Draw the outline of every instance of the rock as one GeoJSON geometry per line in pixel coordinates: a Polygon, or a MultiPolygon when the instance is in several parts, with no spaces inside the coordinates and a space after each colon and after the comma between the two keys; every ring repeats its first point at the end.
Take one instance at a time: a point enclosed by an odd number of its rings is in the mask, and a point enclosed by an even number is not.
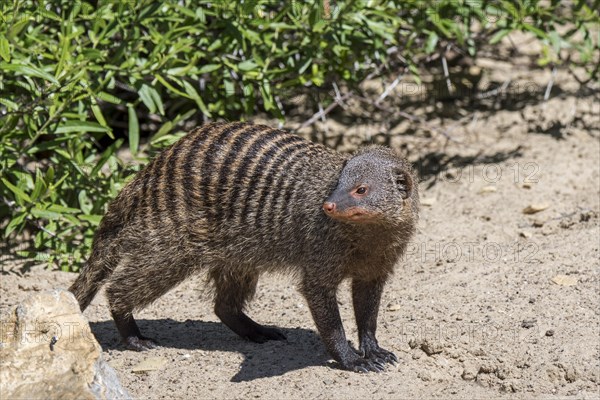
{"type": "Polygon", "coordinates": [[[532,319],[528,320],[523,320],[521,324],[521,327],[528,329],[534,327],[537,321],[536,319],[532,319]]]}
{"type": "Polygon", "coordinates": [[[571,383],[576,381],[578,377],[578,375],[577,371],[574,367],[570,366],[558,365],[562,368],[564,372],[564,377],[567,382],[571,383]]]}
{"type": "Polygon", "coordinates": [[[552,337],[554,334],[554,330],[548,330],[545,332],[545,336],[550,337],[552,337]]]}
{"type": "Polygon", "coordinates": [[[517,380],[512,380],[510,381],[502,382],[500,386],[500,390],[504,392],[513,393],[519,392],[522,390],[520,382],[517,380]]]}
{"type": "Polygon", "coordinates": [[[522,237],[527,239],[532,237],[532,233],[528,231],[521,231],[520,230],[519,235],[522,237]]]}
{"type": "Polygon", "coordinates": [[[541,218],[535,218],[532,223],[533,227],[539,228],[544,226],[546,220],[541,218]]]}
{"type": "Polygon", "coordinates": [[[551,279],[553,283],[554,283],[561,286],[572,286],[577,284],[577,279],[571,276],[565,275],[557,275],[551,279]]]}
{"type": "Polygon", "coordinates": [[[548,204],[544,203],[540,203],[538,204],[532,204],[523,209],[522,212],[525,214],[534,214],[542,211],[548,208],[549,206],[548,204]]]}
{"type": "Polygon", "coordinates": [[[466,361],[464,364],[464,368],[462,373],[461,375],[462,379],[467,380],[474,380],[476,379],[479,372],[480,366],[477,364],[471,361],[466,361]]]}
{"type": "Polygon", "coordinates": [[[390,303],[387,308],[390,311],[399,311],[401,309],[401,305],[399,304],[392,304],[390,303]]]}
{"type": "Polygon", "coordinates": [[[408,343],[410,348],[413,349],[414,349],[420,346],[420,342],[413,338],[414,339],[410,339],[408,343]]]}
{"type": "Polygon", "coordinates": [[[560,221],[559,226],[559,227],[563,229],[568,229],[575,225],[576,223],[577,222],[572,219],[567,219],[560,221]]]}
{"type": "Polygon", "coordinates": [[[486,186],[482,188],[481,188],[478,193],[481,194],[492,193],[497,191],[497,188],[494,186],[486,186]]]}
{"type": "Polygon", "coordinates": [[[9,320],[2,322],[0,334],[0,399],[61,398],[96,399],[131,399],[129,395],[121,385],[114,370],[103,360],[101,347],[91,333],[88,322],[81,313],[77,302],[72,294],[64,290],[54,290],[34,293],[17,306],[9,320]]]}
{"type": "Polygon", "coordinates": [[[590,220],[591,219],[597,219],[598,217],[598,212],[593,210],[586,210],[581,212],[579,218],[579,222],[586,222],[590,220]]]}
{"type": "Polygon", "coordinates": [[[425,206],[433,206],[434,203],[435,205],[436,199],[434,198],[422,198],[420,201],[420,205],[425,206]]]}
{"type": "Polygon", "coordinates": [[[421,342],[420,347],[428,356],[432,356],[432,355],[441,353],[443,350],[443,348],[440,343],[435,343],[427,339],[426,339],[421,342]]]}
{"type": "Polygon", "coordinates": [[[486,362],[481,365],[479,369],[479,373],[490,374],[491,374],[497,371],[497,366],[492,363],[488,362],[486,362]]]}
{"type": "Polygon", "coordinates": [[[495,372],[496,376],[501,380],[505,380],[509,377],[511,373],[509,368],[498,368],[495,372]]]}
{"type": "Polygon", "coordinates": [[[561,370],[555,365],[551,365],[546,369],[546,373],[550,382],[556,383],[556,382],[560,381],[561,377],[561,370]]]}
{"type": "Polygon", "coordinates": [[[431,381],[432,380],[432,376],[430,372],[426,370],[425,370],[418,372],[417,375],[422,381],[427,382],[431,381]]]}
{"type": "Polygon", "coordinates": [[[138,364],[132,368],[132,372],[137,373],[153,371],[160,369],[167,364],[167,360],[163,357],[150,357],[145,359],[138,364]]]}

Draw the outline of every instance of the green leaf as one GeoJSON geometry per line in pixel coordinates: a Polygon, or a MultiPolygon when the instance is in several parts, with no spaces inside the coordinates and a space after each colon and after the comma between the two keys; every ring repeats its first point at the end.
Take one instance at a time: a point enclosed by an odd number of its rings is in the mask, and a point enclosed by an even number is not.
{"type": "Polygon", "coordinates": [[[5,185],[16,197],[17,201],[21,203],[21,205],[23,201],[31,203],[31,198],[21,189],[14,185],[6,179],[5,178],[1,178],[2,181],[5,185]]]}
{"type": "Polygon", "coordinates": [[[250,71],[255,69],[259,66],[258,65],[255,61],[251,60],[247,60],[238,64],[237,66],[240,71],[250,71]]]}
{"type": "Polygon", "coordinates": [[[12,111],[17,111],[19,108],[18,104],[14,102],[4,98],[0,98],[0,104],[2,104],[12,111]]]}
{"type": "Polygon", "coordinates": [[[546,33],[542,30],[536,27],[526,23],[523,23],[522,26],[524,29],[533,33],[538,37],[544,39],[542,38],[546,38],[546,33]]]}
{"type": "Polygon", "coordinates": [[[168,133],[174,126],[173,122],[169,121],[166,121],[161,127],[154,135],[151,140],[152,145],[153,144],[161,137],[168,133]]]}
{"type": "Polygon", "coordinates": [[[508,29],[503,29],[495,33],[490,40],[489,44],[495,44],[499,42],[512,31],[508,29]]]}
{"type": "Polygon", "coordinates": [[[118,148],[120,148],[123,142],[123,139],[118,139],[105,150],[90,173],[92,177],[96,176],[101,169],[111,156],[115,153],[118,148]]]}
{"type": "Polygon", "coordinates": [[[270,84],[266,81],[265,80],[260,87],[260,91],[262,96],[265,110],[269,111],[270,110],[274,108],[275,108],[273,100],[270,89],[270,84]]]}
{"type": "Polygon", "coordinates": [[[139,145],[139,124],[136,112],[133,106],[128,106],[128,110],[129,122],[128,126],[129,130],[129,147],[132,154],[137,154],[139,145]]]}
{"type": "Polygon", "coordinates": [[[438,41],[439,37],[436,32],[432,31],[433,32],[430,32],[426,42],[425,51],[427,54],[431,54],[436,48],[438,41]]]}
{"type": "Polygon", "coordinates": [[[155,104],[151,94],[150,93],[150,88],[147,84],[143,84],[138,93],[143,103],[144,103],[151,113],[156,113],[157,108],[155,104]]]}
{"type": "Polygon", "coordinates": [[[22,224],[26,217],[27,217],[28,213],[27,211],[22,211],[22,212],[15,214],[10,221],[5,230],[5,236],[7,236],[11,233],[22,224]]]}
{"type": "Polygon", "coordinates": [[[66,207],[59,204],[51,204],[47,209],[47,210],[56,212],[61,213],[78,213],[81,211],[80,210],[76,208],[66,207]]]}
{"type": "MultiPolygon", "coordinates": [[[[93,207],[93,203],[92,202],[89,198],[86,190],[83,190],[79,192],[78,197],[79,205],[81,210],[84,214],[88,214],[92,211],[93,207]]],[[[81,216],[78,217],[81,218],[81,216]]]]}
{"type": "Polygon", "coordinates": [[[313,58],[311,57],[309,57],[306,61],[300,68],[298,71],[299,74],[303,74],[312,63],[313,62],[313,58]]]}
{"type": "Polygon", "coordinates": [[[64,122],[56,128],[55,133],[61,133],[84,132],[110,132],[110,128],[99,124],[94,122],[83,121],[73,120],[69,120],[64,122]]]}
{"type": "Polygon", "coordinates": [[[4,70],[13,71],[25,76],[29,76],[41,78],[54,84],[57,85],[59,84],[55,77],[36,67],[17,63],[8,64],[4,63],[0,63],[0,70],[4,70]]]}
{"type": "Polygon", "coordinates": [[[8,40],[5,36],[0,36],[0,55],[4,61],[9,62],[10,62],[10,48],[8,40]]]}
{"type": "Polygon", "coordinates": [[[216,39],[208,48],[208,52],[212,52],[220,48],[222,44],[222,42],[220,39],[216,39]]]}
{"type": "Polygon", "coordinates": [[[22,14],[20,19],[12,25],[7,35],[9,39],[11,39],[15,37],[20,34],[20,33],[29,23],[30,22],[35,20],[33,16],[31,15],[24,14],[23,16],[22,14]]]}
{"type": "Polygon", "coordinates": [[[158,109],[158,110],[161,115],[165,115],[165,112],[162,100],[158,92],[155,88],[151,87],[149,87],[148,91],[150,94],[154,103],[158,109]]]}
{"type": "Polygon", "coordinates": [[[174,93],[180,96],[186,97],[190,96],[176,88],[166,80],[166,79],[159,75],[155,75],[155,78],[160,82],[167,88],[174,93]]]}
{"type": "Polygon", "coordinates": [[[184,80],[183,81],[183,85],[186,91],[186,92],[191,98],[195,100],[200,109],[207,117],[211,117],[211,115],[205,104],[196,90],[190,83],[184,80]]]}
{"type": "Polygon", "coordinates": [[[100,223],[102,219],[102,216],[100,215],[82,215],[84,214],[78,216],[78,217],[80,220],[89,222],[94,226],[98,226],[100,223]]]}
{"type": "Polygon", "coordinates": [[[102,100],[113,104],[122,104],[122,100],[115,96],[105,92],[100,92],[96,94],[97,97],[102,100]]]}
{"type": "Polygon", "coordinates": [[[224,79],[223,83],[224,85],[224,91],[226,96],[229,97],[234,95],[235,93],[235,89],[234,85],[232,81],[228,79],[224,79]]]}
{"type": "Polygon", "coordinates": [[[221,65],[219,64],[207,64],[203,66],[198,70],[199,75],[200,74],[209,73],[217,70],[221,68],[221,65]]]}
{"type": "Polygon", "coordinates": [[[38,207],[35,207],[31,209],[31,213],[34,217],[39,218],[51,220],[59,219],[62,216],[60,212],[51,211],[46,209],[42,209],[38,207]]]}
{"type": "Polygon", "coordinates": [[[43,176],[40,169],[36,167],[36,176],[35,185],[33,190],[31,194],[31,198],[33,201],[37,200],[40,195],[47,189],[47,186],[43,176]]]}

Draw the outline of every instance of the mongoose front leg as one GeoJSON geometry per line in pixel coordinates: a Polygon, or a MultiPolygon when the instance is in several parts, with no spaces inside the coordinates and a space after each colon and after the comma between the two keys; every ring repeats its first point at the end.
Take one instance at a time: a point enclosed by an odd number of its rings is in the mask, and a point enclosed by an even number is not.
{"type": "Polygon", "coordinates": [[[352,282],[352,293],[355,316],[357,325],[360,345],[359,349],[365,358],[381,364],[385,363],[389,363],[393,364],[398,362],[397,357],[391,352],[381,348],[378,344],[375,336],[377,324],[377,320],[381,297],[383,289],[385,283],[385,279],[381,279],[369,281],[365,281],[354,279],[352,282]]]}
{"type": "Polygon", "coordinates": [[[314,281],[309,284],[304,284],[301,290],[307,301],[310,310],[320,335],[329,354],[345,369],[360,372],[370,372],[368,371],[381,372],[384,368],[384,364],[374,359],[367,359],[360,356],[349,344],[346,337],[337,305],[336,292],[336,288],[329,287],[315,286],[314,281]]]}

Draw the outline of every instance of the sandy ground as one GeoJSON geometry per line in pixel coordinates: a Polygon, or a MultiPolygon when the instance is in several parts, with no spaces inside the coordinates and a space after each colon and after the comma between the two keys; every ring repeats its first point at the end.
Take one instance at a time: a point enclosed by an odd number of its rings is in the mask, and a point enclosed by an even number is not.
{"type": "MultiPolygon", "coordinates": [[[[203,278],[189,280],[137,315],[143,333],[159,341],[163,347],[139,354],[122,348],[102,295],[85,312],[108,360],[133,396],[140,399],[183,398],[528,398],[599,398],[600,378],[600,291],[599,269],[600,156],[598,93],[573,92],[573,80],[559,72],[550,99],[487,112],[469,111],[451,130],[456,142],[420,134],[393,137],[391,145],[404,147],[421,173],[422,217],[414,243],[385,290],[378,329],[379,344],[395,352],[401,363],[382,373],[357,374],[336,369],[325,352],[303,299],[285,277],[264,276],[248,313],[259,322],[280,327],[288,337],[288,342],[270,342],[260,345],[241,340],[218,321],[203,290],[203,278]],[[135,373],[131,370],[143,360],[159,356],[163,365],[153,372],[135,373]],[[535,214],[525,214],[522,210],[529,206],[548,207],[535,214]]],[[[4,314],[31,291],[68,286],[75,275],[3,262],[0,289],[0,311],[4,314]]],[[[356,343],[356,332],[347,284],[340,291],[339,302],[348,337],[356,343]]],[[[549,72],[540,72],[533,76],[519,78],[524,82],[536,80],[541,88],[548,83],[549,72]]],[[[356,125],[345,133],[350,137],[378,127],[356,125]]],[[[415,124],[406,120],[392,130],[397,133],[415,124]]],[[[428,118],[432,124],[446,127],[442,117],[428,118]]],[[[340,130],[332,119],[328,126],[340,130]]]]}

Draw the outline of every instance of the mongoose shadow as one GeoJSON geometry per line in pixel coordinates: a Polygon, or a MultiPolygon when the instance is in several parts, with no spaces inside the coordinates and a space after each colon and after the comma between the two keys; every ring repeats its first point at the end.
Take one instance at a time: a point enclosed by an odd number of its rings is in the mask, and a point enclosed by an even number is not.
{"type": "MultiPolygon", "coordinates": [[[[232,382],[252,381],[256,379],[283,375],[288,372],[314,366],[324,365],[329,358],[317,333],[313,330],[301,328],[278,328],[287,336],[287,341],[270,341],[260,344],[255,343],[241,339],[222,323],[193,320],[179,321],[168,318],[164,319],[137,319],[140,328],[147,332],[157,339],[161,347],[189,350],[220,351],[241,353],[244,358],[237,373],[231,378],[232,382]]],[[[95,322],[90,322],[92,332],[104,350],[127,351],[126,347],[122,344],[114,328],[114,322],[110,320],[95,322]]]]}

